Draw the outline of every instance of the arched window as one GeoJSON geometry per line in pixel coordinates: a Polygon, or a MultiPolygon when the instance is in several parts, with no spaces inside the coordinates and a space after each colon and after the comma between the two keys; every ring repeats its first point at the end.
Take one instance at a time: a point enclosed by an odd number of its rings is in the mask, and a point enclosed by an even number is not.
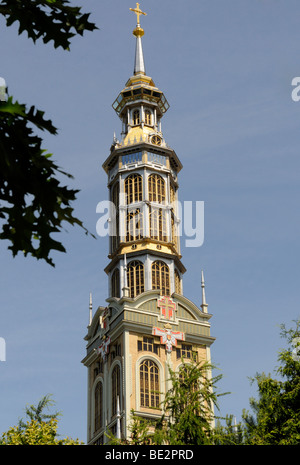
{"type": "Polygon", "coordinates": [[[138,295],[143,292],[144,292],[144,267],[142,263],[138,261],[132,261],[128,264],[127,269],[127,281],[130,292],[130,297],[134,297],[138,295]]]}
{"type": "Polygon", "coordinates": [[[153,202],[160,203],[164,202],[166,198],[165,193],[165,184],[164,180],[160,175],[156,174],[153,174],[149,176],[148,181],[149,201],[153,202]]]}
{"type": "Polygon", "coordinates": [[[119,244],[119,182],[116,182],[113,187],[111,191],[111,202],[114,204],[115,208],[115,216],[114,216],[111,211],[112,222],[113,220],[112,228],[113,226],[112,235],[110,236],[111,242],[111,249],[112,253],[115,252],[119,244]]]}
{"type": "Polygon", "coordinates": [[[111,296],[114,297],[120,297],[120,275],[119,270],[117,267],[112,274],[111,283],[111,296]]]}
{"type": "Polygon", "coordinates": [[[159,394],[160,390],[159,385],[159,371],[158,367],[154,361],[150,360],[144,360],[140,365],[140,407],[146,407],[159,408],[159,394]]]}
{"type": "Polygon", "coordinates": [[[143,192],[142,181],[142,176],[138,174],[130,174],[125,180],[125,189],[126,199],[127,205],[136,202],[142,201],[143,192]]]}
{"type": "Polygon", "coordinates": [[[167,213],[164,209],[151,206],[149,208],[149,216],[150,234],[150,238],[162,241],[167,241],[167,213]]]}
{"type": "Polygon", "coordinates": [[[181,282],[180,275],[177,269],[175,269],[175,292],[179,294],[181,294],[181,282]]]}
{"type": "Polygon", "coordinates": [[[100,430],[103,425],[103,387],[102,382],[98,382],[95,389],[94,396],[94,403],[95,409],[94,420],[94,424],[95,432],[99,430],[100,430]]]}
{"type": "Polygon", "coordinates": [[[146,110],[145,113],[145,124],[150,126],[151,124],[151,112],[148,110],[146,110]]]}
{"type": "Polygon", "coordinates": [[[126,236],[126,240],[129,241],[134,241],[142,238],[143,236],[143,214],[139,208],[138,209],[132,210],[127,212],[126,236]]]}
{"type": "Polygon", "coordinates": [[[140,111],[138,110],[134,110],[133,113],[133,125],[139,125],[140,123],[140,111]]]}
{"type": "Polygon", "coordinates": [[[161,261],[155,261],[152,265],[152,289],[157,289],[161,290],[163,295],[170,295],[170,284],[169,269],[167,265],[163,262],[161,261]]]}
{"type": "Polygon", "coordinates": [[[111,397],[112,403],[112,416],[116,415],[117,413],[117,404],[118,396],[120,400],[120,385],[121,387],[120,378],[120,366],[116,365],[113,370],[112,375],[112,387],[111,385],[112,393],[112,399],[111,397]]]}

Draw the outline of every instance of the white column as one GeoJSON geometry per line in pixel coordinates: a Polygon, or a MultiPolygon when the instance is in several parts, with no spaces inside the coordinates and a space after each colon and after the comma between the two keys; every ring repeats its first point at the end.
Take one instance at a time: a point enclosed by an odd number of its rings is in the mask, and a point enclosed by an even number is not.
{"type": "Polygon", "coordinates": [[[123,340],[124,362],[125,383],[124,392],[125,390],[124,397],[124,405],[125,427],[125,436],[128,437],[128,427],[130,420],[131,403],[132,389],[132,373],[131,358],[129,348],[129,335],[128,331],[124,331],[123,336],[123,340]]]}
{"type": "Polygon", "coordinates": [[[151,290],[152,286],[151,277],[151,261],[149,255],[146,255],[145,264],[144,263],[145,281],[145,290],[151,290]]]}

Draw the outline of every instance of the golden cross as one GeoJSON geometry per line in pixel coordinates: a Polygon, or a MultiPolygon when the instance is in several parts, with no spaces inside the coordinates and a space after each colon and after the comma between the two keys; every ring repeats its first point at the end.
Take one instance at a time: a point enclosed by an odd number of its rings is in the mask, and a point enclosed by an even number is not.
{"type": "Polygon", "coordinates": [[[140,4],[138,3],[136,3],[137,8],[135,9],[130,8],[130,10],[134,12],[135,14],[136,12],[137,18],[137,24],[140,24],[140,20],[139,19],[141,14],[144,15],[148,15],[139,8],[140,4]]]}

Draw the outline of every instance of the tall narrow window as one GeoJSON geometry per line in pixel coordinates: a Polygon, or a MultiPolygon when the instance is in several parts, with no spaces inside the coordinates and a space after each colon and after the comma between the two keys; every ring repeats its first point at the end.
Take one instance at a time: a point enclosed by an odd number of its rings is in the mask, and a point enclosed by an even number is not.
{"type": "Polygon", "coordinates": [[[148,110],[146,110],[145,113],[145,124],[150,126],[151,124],[151,112],[148,110]]]}
{"type": "Polygon", "coordinates": [[[181,281],[179,273],[176,268],[175,270],[175,292],[179,294],[181,294],[181,281]]]}
{"type": "Polygon", "coordinates": [[[112,235],[110,236],[111,242],[111,253],[115,252],[119,244],[119,182],[116,182],[112,189],[111,194],[111,200],[114,205],[115,211],[115,215],[114,216],[112,211],[111,214],[112,220],[113,222],[112,226],[113,228],[112,235]]]}
{"type": "Polygon", "coordinates": [[[162,241],[167,241],[167,213],[164,209],[151,206],[150,205],[149,212],[149,216],[150,236],[151,238],[162,241]]]}
{"type": "Polygon", "coordinates": [[[102,382],[99,382],[96,387],[95,390],[94,398],[95,412],[94,421],[95,419],[94,425],[95,431],[98,431],[103,425],[103,387],[102,382]]]}
{"type": "Polygon", "coordinates": [[[127,205],[136,202],[142,201],[143,192],[142,183],[142,176],[138,174],[130,174],[125,180],[125,193],[126,197],[127,205]]]}
{"type": "Polygon", "coordinates": [[[127,281],[130,292],[130,297],[134,297],[144,292],[144,267],[142,263],[138,261],[133,261],[128,264],[127,269],[127,281]]]}
{"type": "Polygon", "coordinates": [[[138,208],[139,209],[132,210],[127,212],[126,236],[126,240],[129,241],[134,241],[142,238],[143,236],[143,215],[140,209],[138,208]]]}
{"type": "Polygon", "coordinates": [[[120,297],[120,275],[119,270],[117,267],[112,274],[111,283],[111,296],[114,297],[120,297]]]}
{"type": "Polygon", "coordinates": [[[153,174],[149,176],[148,181],[149,201],[151,202],[162,203],[166,200],[165,191],[165,184],[164,180],[160,175],[156,174],[153,174]]]}
{"type": "Polygon", "coordinates": [[[112,416],[116,415],[117,413],[117,402],[118,396],[120,400],[120,369],[119,365],[116,365],[112,373],[112,416]]]}
{"type": "Polygon", "coordinates": [[[140,366],[140,403],[141,407],[159,408],[159,371],[158,367],[154,361],[150,360],[144,360],[140,366]]]}
{"type": "Polygon", "coordinates": [[[140,114],[139,110],[134,110],[133,113],[133,125],[139,125],[140,123],[140,114]]]}
{"type": "Polygon", "coordinates": [[[156,289],[161,290],[163,295],[170,295],[170,284],[169,269],[167,265],[163,262],[161,261],[155,261],[152,265],[152,289],[156,289]]]}

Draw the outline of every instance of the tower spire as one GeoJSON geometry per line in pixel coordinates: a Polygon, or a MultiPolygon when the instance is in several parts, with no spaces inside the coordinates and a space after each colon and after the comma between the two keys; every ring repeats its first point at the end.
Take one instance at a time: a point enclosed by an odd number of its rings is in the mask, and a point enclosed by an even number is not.
{"type": "Polygon", "coordinates": [[[144,12],[139,8],[140,4],[136,2],[136,8],[134,9],[130,8],[130,10],[134,12],[137,16],[137,25],[133,32],[133,36],[134,34],[136,38],[135,63],[134,64],[134,75],[141,74],[146,74],[145,71],[144,58],[143,56],[142,41],[141,39],[144,34],[144,30],[141,28],[140,23],[140,15],[146,15],[146,13],[144,12]]]}
{"type": "Polygon", "coordinates": [[[208,306],[206,302],[205,290],[205,286],[203,270],[201,272],[201,278],[202,296],[202,306],[201,304],[202,310],[203,312],[207,313],[207,308],[208,306]]]}
{"type": "Polygon", "coordinates": [[[90,293],[89,306],[89,325],[91,325],[93,316],[92,313],[92,293],[90,293]]]}

